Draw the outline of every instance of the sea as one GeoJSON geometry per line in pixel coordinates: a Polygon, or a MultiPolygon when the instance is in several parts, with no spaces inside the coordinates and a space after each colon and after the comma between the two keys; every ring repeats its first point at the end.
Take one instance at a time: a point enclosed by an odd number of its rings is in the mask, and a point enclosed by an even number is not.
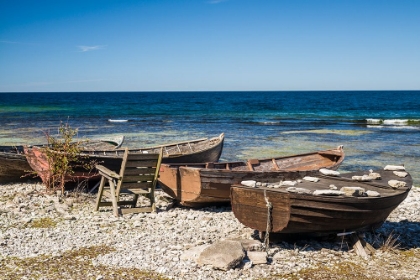
{"type": "Polygon", "coordinates": [[[0,145],[42,144],[46,142],[46,134],[55,135],[61,123],[78,130],[77,138],[106,138],[121,135],[125,136],[124,145],[134,148],[214,136],[225,133],[225,143],[220,161],[231,161],[292,155],[333,148],[343,144],[346,157],[338,171],[343,172],[377,170],[389,164],[403,164],[413,177],[415,186],[420,186],[420,91],[270,91],[188,92],[72,92],[0,93],[0,145]]]}

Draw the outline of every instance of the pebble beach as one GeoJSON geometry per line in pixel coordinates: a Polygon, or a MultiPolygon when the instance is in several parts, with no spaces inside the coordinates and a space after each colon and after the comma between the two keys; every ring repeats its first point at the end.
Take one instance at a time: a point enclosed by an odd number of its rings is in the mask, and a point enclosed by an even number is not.
{"type": "Polygon", "coordinates": [[[229,206],[215,206],[198,209],[193,209],[175,205],[169,196],[158,190],[156,194],[158,213],[127,214],[121,217],[113,217],[111,209],[104,208],[98,212],[94,211],[95,195],[81,192],[71,192],[63,194],[47,193],[43,184],[36,182],[0,185],[0,279],[7,279],[290,279],[417,279],[420,272],[418,265],[420,258],[420,188],[414,187],[400,206],[391,213],[384,225],[374,232],[364,233],[364,239],[377,250],[366,257],[359,256],[343,237],[328,239],[313,238],[294,240],[271,240],[268,248],[264,248],[255,231],[242,225],[234,216],[229,206]],[[202,262],[199,258],[200,253],[209,246],[226,241],[241,242],[246,256],[234,267],[224,270],[202,262]],[[263,259],[254,257],[264,255],[263,259]]]}

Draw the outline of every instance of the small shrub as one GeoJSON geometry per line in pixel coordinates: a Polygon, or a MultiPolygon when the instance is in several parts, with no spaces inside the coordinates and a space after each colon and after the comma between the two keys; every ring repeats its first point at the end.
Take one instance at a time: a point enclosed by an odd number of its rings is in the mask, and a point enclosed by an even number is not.
{"type": "Polygon", "coordinates": [[[50,177],[46,183],[48,190],[61,189],[62,193],[64,192],[65,183],[74,180],[73,176],[75,168],[80,167],[90,172],[94,168],[95,162],[93,161],[83,161],[84,156],[80,154],[82,143],[86,142],[89,140],[78,141],[74,141],[73,137],[77,134],[78,130],[70,127],[68,123],[65,124],[61,123],[59,129],[59,137],[52,137],[49,133],[45,133],[46,135],[48,145],[43,148],[48,160],[50,177]]]}

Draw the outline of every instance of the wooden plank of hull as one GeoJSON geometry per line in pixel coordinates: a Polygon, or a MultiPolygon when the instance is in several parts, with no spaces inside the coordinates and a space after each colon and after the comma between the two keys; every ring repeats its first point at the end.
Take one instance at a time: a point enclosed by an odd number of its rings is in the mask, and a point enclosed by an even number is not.
{"type": "MultiPolygon", "coordinates": [[[[265,200],[264,192],[249,191],[249,189],[236,187],[234,192],[232,190],[232,209],[234,212],[237,219],[247,226],[254,229],[258,229],[261,231],[266,231],[267,225],[268,210],[266,201],[265,200]],[[249,205],[254,205],[254,207],[249,207],[249,205]]],[[[289,193],[279,193],[274,196],[268,196],[268,201],[274,206],[271,213],[272,219],[272,232],[278,232],[284,229],[289,222],[291,210],[290,198],[289,193]]]]}
{"type": "MultiPolygon", "coordinates": [[[[264,196],[264,189],[268,200],[273,203],[272,216],[273,232],[280,233],[327,233],[371,229],[382,225],[389,215],[407,196],[412,184],[411,176],[401,179],[406,182],[408,187],[395,190],[389,187],[385,188],[393,172],[385,171],[380,172],[384,174],[383,187],[375,186],[371,183],[364,184],[365,189],[375,190],[381,193],[381,197],[342,197],[316,196],[305,194],[288,193],[283,189],[252,188],[241,186],[235,186],[231,188],[231,199],[232,209],[237,219],[242,223],[247,226],[260,231],[266,231],[267,223],[267,208],[264,196]],[[290,215],[286,226],[281,227],[285,222],[285,208],[290,209],[290,215]],[[287,202],[283,201],[285,196],[289,197],[287,202]]],[[[328,186],[332,181],[346,186],[349,182],[336,179],[324,179],[324,185],[328,186]]]]}

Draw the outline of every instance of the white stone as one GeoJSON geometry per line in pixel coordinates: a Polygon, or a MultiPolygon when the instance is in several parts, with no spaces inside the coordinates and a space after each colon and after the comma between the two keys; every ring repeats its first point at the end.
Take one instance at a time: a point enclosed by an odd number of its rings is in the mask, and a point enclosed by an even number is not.
{"type": "Polygon", "coordinates": [[[370,177],[374,180],[378,180],[381,179],[381,174],[373,172],[373,170],[369,170],[370,173],[369,176],[370,177]]]}
{"type": "Polygon", "coordinates": [[[244,180],[246,181],[241,181],[241,184],[245,186],[252,187],[256,187],[256,184],[257,182],[253,180],[244,180]]]}
{"type": "Polygon", "coordinates": [[[407,172],[399,171],[393,171],[393,175],[394,174],[399,177],[402,178],[406,177],[408,174],[407,172]]]}
{"type": "Polygon", "coordinates": [[[401,187],[406,187],[406,182],[402,181],[395,180],[392,180],[388,181],[388,183],[392,188],[397,189],[401,187]]]}
{"type": "Polygon", "coordinates": [[[242,261],[245,256],[245,252],[240,242],[238,241],[226,240],[222,240],[224,241],[219,241],[209,246],[205,249],[203,251],[197,259],[197,263],[200,265],[210,265],[215,268],[227,271],[236,267],[242,261]]]}
{"type": "Polygon", "coordinates": [[[366,195],[369,197],[380,197],[380,193],[376,191],[374,191],[368,190],[367,192],[366,190],[366,195]]]}
{"type": "Polygon", "coordinates": [[[334,184],[330,184],[332,185],[329,185],[329,189],[332,190],[337,190],[338,189],[334,184]]]}
{"type": "Polygon", "coordinates": [[[294,193],[303,194],[311,194],[311,191],[307,189],[303,188],[290,187],[286,189],[286,191],[294,193]]]}
{"type": "Polygon", "coordinates": [[[319,170],[319,172],[325,175],[334,176],[339,176],[340,174],[341,173],[337,171],[324,168],[323,168],[319,170]]]}
{"type": "Polygon", "coordinates": [[[316,196],[320,195],[333,196],[337,196],[344,195],[345,193],[341,191],[335,190],[315,190],[313,193],[313,195],[317,195],[316,196]]]}
{"type": "Polygon", "coordinates": [[[365,182],[370,181],[371,181],[374,179],[368,175],[364,175],[362,176],[352,176],[352,180],[357,181],[365,182]]]}
{"type": "Polygon", "coordinates": [[[405,171],[405,167],[404,166],[394,165],[386,165],[384,169],[384,170],[395,171],[405,171]]]}
{"type": "Polygon", "coordinates": [[[318,182],[320,179],[316,177],[307,176],[306,175],[303,179],[307,181],[314,182],[318,182]]]}
{"type": "Polygon", "coordinates": [[[294,186],[298,183],[295,181],[282,181],[280,184],[280,186],[294,186]]]}
{"type": "Polygon", "coordinates": [[[252,261],[252,263],[256,265],[259,264],[266,264],[267,262],[267,254],[266,252],[254,251],[248,251],[247,254],[248,258],[252,261]]]}
{"type": "Polygon", "coordinates": [[[354,196],[358,197],[360,196],[364,196],[365,190],[366,189],[359,187],[345,186],[341,188],[340,191],[344,192],[346,196],[354,196]]]}

